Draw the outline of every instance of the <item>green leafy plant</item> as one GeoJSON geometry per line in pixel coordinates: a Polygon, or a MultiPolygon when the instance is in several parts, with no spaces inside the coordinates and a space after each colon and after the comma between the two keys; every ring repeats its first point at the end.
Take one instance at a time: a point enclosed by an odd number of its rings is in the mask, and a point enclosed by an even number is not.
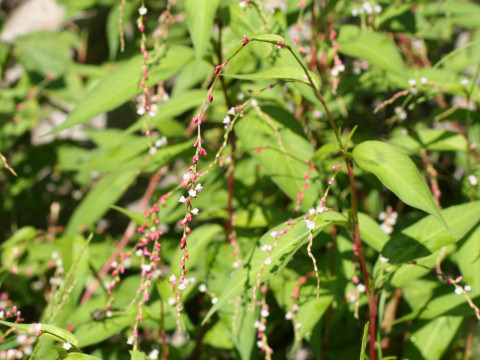
{"type": "Polygon", "coordinates": [[[477,353],[480,288],[479,248],[480,194],[478,186],[480,125],[478,121],[480,51],[479,5],[472,1],[309,1],[117,0],[56,0],[65,17],[55,30],[30,31],[20,36],[9,34],[16,13],[4,5],[2,25],[5,35],[0,51],[2,73],[0,151],[2,167],[0,298],[0,357],[55,359],[278,359],[289,358],[346,359],[409,359],[476,358],[477,353]]]}

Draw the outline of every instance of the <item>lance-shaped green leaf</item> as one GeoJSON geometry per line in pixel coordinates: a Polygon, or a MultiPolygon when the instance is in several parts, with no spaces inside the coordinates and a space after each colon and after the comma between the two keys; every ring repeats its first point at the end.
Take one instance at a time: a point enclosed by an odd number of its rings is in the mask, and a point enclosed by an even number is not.
{"type": "Polygon", "coordinates": [[[463,318],[458,316],[443,316],[426,323],[418,323],[415,327],[405,347],[404,357],[409,359],[418,358],[429,360],[434,360],[441,359],[448,347],[451,341],[457,333],[463,321],[463,318]]]}
{"type": "Polygon", "coordinates": [[[146,359],[146,355],[145,353],[138,350],[130,350],[131,360],[144,360],[146,359]]]}
{"type": "MultiPolygon", "coordinates": [[[[97,115],[115,108],[121,105],[141,92],[139,85],[142,75],[142,56],[136,56],[127,62],[123,63],[101,80],[98,83],[80,102],[70,114],[65,122],[51,132],[53,134],[60,131],[85,122],[97,115]]],[[[166,80],[179,71],[187,63],[191,60],[193,56],[192,49],[182,46],[172,46],[155,63],[150,66],[149,79],[146,85],[151,86],[160,81],[166,80]]]]}
{"type": "MultiPolygon", "coordinates": [[[[247,257],[242,267],[235,272],[227,285],[215,304],[210,310],[203,321],[204,323],[220,308],[229,300],[238,295],[248,290],[257,283],[257,276],[260,276],[260,282],[264,282],[281,271],[288,263],[297,250],[307,242],[310,231],[307,227],[303,218],[299,218],[291,225],[281,224],[272,229],[261,237],[257,245],[247,257]],[[281,234],[277,245],[274,248],[267,263],[265,263],[269,253],[262,250],[263,245],[273,246],[276,240],[275,234],[287,229],[287,233],[281,234]]],[[[334,211],[331,211],[318,215],[315,225],[314,236],[330,225],[336,224],[348,226],[348,220],[341,214],[334,211]]]]}
{"type": "Polygon", "coordinates": [[[42,336],[46,336],[54,340],[62,342],[67,342],[71,344],[76,347],[78,346],[78,342],[76,337],[70,332],[64,329],[54,325],[48,324],[23,324],[11,323],[6,321],[0,320],[0,324],[8,326],[27,333],[34,332],[40,332],[42,336]]]}
{"type": "Polygon", "coordinates": [[[390,39],[384,34],[367,30],[354,25],[343,25],[338,36],[339,52],[354,57],[360,58],[365,60],[381,69],[388,71],[399,76],[406,84],[407,73],[400,53],[390,39]]]}
{"type": "Polygon", "coordinates": [[[447,226],[439,211],[433,199],[429,189],[412,160],[410,158],[386,143],[378,141],[366,141],[356,146],[353,151],[353,156],[358,165],[365,171],[374,174],[386,187],[397,195],[402,201],[411,206],[424,211],[434,216],[445,226],[447,226]]]}
{"type": "Polygon", "coordinates": [[[389,259],[390,263],[398,263],[405,262],[420,258],[429,255],[442,247],[456,242],[463,238],[474,226],[480,222],[480,201],[449,207],[441,212],[442,217],[448,225],[449,232],[445,227],[438,226],[438,223],[433,216],[428,216],[405,229],[401,232],[393,235],[391,239],[386,243],[382,251],[383,256],[389,259]]]}
{"type": "Polygon", "coordinates": [[[187,21],[189,30],[195,50],[196,59],[200,59],[202,58],[208,44],[210,38],[215,15],[217,9],[221,0],[185,0],[185,6],[187,14],[187,21]]]}
{"type": "MultiPolygon", "coordinates": [[[[303,83],[308,84],[308,80],[303,69],[299,66],[274,66],[276,67],[269,68],[265,70],[249,74],[223,74],[226,76],[235,78],[240,79],[257,80],[274,79],[283,80],[298,81],[303,83]]],[[[321,83],[319,77],[313,72],[309,71],[309,74],[313,82],[315,87],[320,91],[321,83]]]]}
{"type": "Polygon", "coordinates": [[[120,198],[127,189],[128,185],[136,177],[136,169],[124,172],[117,172],[109,174],[101,179],[82,201],[71,217],[66,229],[65,234],[70,236],[76,233],[83,226],[91,227],[109,208],[113,204],[120,198]]]}
{"type": "Polygon", "coordinates": [[[285,40],[282,36],[275,34],[261,34],[259,35],[255,35],[251,37],[250,36],[250,40],[267,41],[281,42],[285,42],[285,40]]]}
{"type": "Polygon", "coordinates": [[[97,357],[91,356],[92,355],[88,355],[81,353],[75,352],[71,352],[67,354],[66,357],[62,358],[64,360],[101,360],[97,357]]]}
{"type": "Polygon", "coordinates": [[[127,311],[118,313],[114,313],[114,315],[102,321],[92,321],[82,324],[76,329],[75,334],[78,339],[79,346],[83,347],[99,343],[105,340],[132,324],[135,320],[135,312],[132,308],[127,311]]]}

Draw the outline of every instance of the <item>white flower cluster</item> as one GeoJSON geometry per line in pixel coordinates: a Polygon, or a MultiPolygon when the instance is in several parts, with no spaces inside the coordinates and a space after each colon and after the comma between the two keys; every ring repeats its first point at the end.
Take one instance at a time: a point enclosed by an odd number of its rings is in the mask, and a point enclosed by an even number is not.
{"type": "Polygon", "coordinates": [[[364,1],[361,7],[352,9],[351,15],[355,17],[356,17],[363,14],[371,15],[375,13],[378,14],[382,12],[382,7],[379,5],[374,5],[368,1],[364,1]]]}
{"type": "Polygon", "coordinates": [[[381,228],[386,234],[390,234],[392,233],[394,229],[394,225],[396,224],[398,216],[398,213],[394,211],[388,211],[386,212],[382,212],[380,213],[378,218],[382,221],[381,228]]]}

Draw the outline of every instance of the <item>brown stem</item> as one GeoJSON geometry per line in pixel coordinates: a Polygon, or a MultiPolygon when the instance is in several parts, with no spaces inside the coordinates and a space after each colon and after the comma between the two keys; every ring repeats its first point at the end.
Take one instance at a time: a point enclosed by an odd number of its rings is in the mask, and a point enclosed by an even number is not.
{"type": "Polygon", "coordinates": [[[312,35],[311,38],[310,47],[311,49],[310,54],[311,52],[311,57],[309,65],[310,70],[314,70],[316,68],[317,62],[317,53],[318,49],[317,44],[317,20],[315,17],[315,0],[312,1],[311,18],[311,23],[310,23],[312,35]]]}
{"type": "Polygon", "coordinates": [[[357,198],[353,166],[353,162],[349,157],[347,151],[348,143],[345,147],[341,140],[339,132],[334,120],[322,95],[319,90],[315,87],[314,83],[308,71],[305,66],[292,50],[290,46],[285,45],[303,69],[317,97],[320,101],[326,113],[335,135],[339,147],[343,154],[344,160],[347,166],[350,184],[352,200],[352,211],[353,215],[352,222],[352,239],[354,242],[360,262],[366,288],[369,308],[370,326],[370,360],[375,360],[375,340],[376,328],[377,306],[378,295],[375,295],[375,289],[371,286],[369,274],[366,265],[359,228],[357,198]]]}
{"type": "MultiPolygon", "coordinates": [[[[134,234],[136,229],[136,225],[135,221],[131,220],[128,225],[125,231],[121,240],[117,245],[116,248],[102,268],[98,273],[98,278],[101,279],[107,274],[111,266],[111,263],[116,260],[125,246],[127,245],[134,234]]],[[[168,168],[167,166],[164,166],[154,174],[151,178],[146,191],[141,200],[139,206],[141,208],[145,208],[148,204],[156,186],[168,168]]],[[[99,281],[96,279],[85,291],[80,301],[80,304],[86,303],[92,296],[99,284],[99,281]]]]}
{"type": "MultiPolygon", "coordinates": [[[[226,220],[225,227],[226,241],[229,242],[229,236],[232,232],[233,228],[232,224],[233,222],[233,207],[234,189],[235,181],[234,174],[235,162],[236,138],[235,134],[232,128],[231,135],[231,144],[232,148],[231,153],[231,161],[229,167],[227,185],[228,189],[228,193],[227,212],[228,216],[226,220]]],[[[222,43],[222,23],[218,21],[219,33],[219,37],[218,46],[216,47],[217,53],[218,61],[221,65],[223,62],[223,57],[221,45],[222,43]]],[[[221,84],[226,103],[228,108],[232,108],[232,103],[228,94],[227,86],[225,80],[223,76],[221,76],[220,79],[221,84]]]]}
{"type": "Polygon", "coordinates": [[[469,319],[469,324],[468,333],[466,341],[464,357],[464,360],[469,360],[471,356],[474,331],[476,321],[473,317],[469,319]]]}

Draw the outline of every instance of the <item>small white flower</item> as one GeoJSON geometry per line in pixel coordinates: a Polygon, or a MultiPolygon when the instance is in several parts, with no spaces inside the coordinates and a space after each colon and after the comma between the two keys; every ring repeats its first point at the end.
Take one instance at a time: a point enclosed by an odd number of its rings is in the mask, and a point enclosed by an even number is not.
{"type": "Polygon", "coordinates": [[[185,283],[181,283],[180,285],[179,283],[178,289],[182,291],[185,290],[186,287],[185,283]]]}
{"type": "Polygon", "coordinates": [[[183,203],[185,203],[186,199],[183,195],[179,198],[178,202],[183,203]]]}
{"type": "Polygon", "coordinates": [[[173,274],[169,277],[169,281],[171,282],[175,282],[176,281],[176,277],[175,274],[173,274]]]}
{"type": "Polygon", "coordinates": [[[287,320],[291,320],[293,315],[292,312],[287,312],[285,315],[285,319],[287,320]]]}
{"type": "Polygon", "coordinates": [[[295,330],[299,330],[302,326],[302,323],[298,323],[295,327],[295,330]]]}
{"type": "Polygon", "coordinates": [[[266,309],[262,309],[261,313],[261,317],[264,317],[265,318],[269,316],[269,311],[266,309]]]}
{"type": "Polygon", "coordinates": [[[26,341],[27,343],[28,337],[26,334],[19,334],[16,339],[17,342],[21,345],[25,345],[26,341]]]}
{"type": "Polygon", "coordinates": [[[71,349],[72,345],[68,342],[66,342],[62,344],[62,346],[66,351],[67,349],[67,351],[71,349]]]}
{"type": "Polygon", "coordinates": [[[153,156],[154,155],[156,154],[157,150],[157,148],[155,147],[151,147],[149,150],[149,154],[153,156]]]}
{"type": "Polygon", "coordinates": [[[457,295],[461,295],[463,291],[462,288],[463,287],[457,286],[455,288],[455,292],[457,295]]]}
{"type": "Polygon", "coordinates": [[[199,213],[199,209],[197,208],[193,208],[195,209],[192,209],[191,213],[194,215],[198,215],[199,213]]]}
{"type": "Polygon", "coordinates": [[[231,121],[229,116],[228,115],[224,117],[226,118],[223,119],[223,123],[225,124],[229,124],[230,122],[231,121]]]}
{"type": "Polygon", "coordinates": [[[323,206],[319,205],[318,207],[317,205],[316,212],[319,213],[323,213],[326,209],[327,211],[327,208],[323,206]]]}
{"type": "Polygon", "coordinates": [[[157,140],[154,145],[155,145],[156,148],[160,148],[161,147],[167,143],[167,139],[164,135],[163,137],[157,140]]]}
{"type": "Polygon", "coordinates": [[[183,175],[182,179],[183,177],[183,180],[188,181],[192,178],[191,177],[192,173],[191,172],[187,172],[183,175]]]}
{"type": "Polygon", "coordinates": [[[376,5],[374,8],[375,13],[379,14],[380,13],[382,12],[382,7],[380,5],[376,5]]]}
{"type": "Polygon", "coordinates": [[[472,186],[476,186],[478,184],[478,180],[476,176],[474,175],[470,175],[469,177],[468,175],[468,180],[472,186]]]}
{"type": "Polygon", "coordinates": [[[469,82],[468,79],[462,79],[461,81],[461,85],[465,86],[468,85],[469,82]]]}
{"type": "Polygon", "coordinates": [[[254,99],[251,100],[251,103],[253,107],[259,106],[258,105],[258,100],[254,98],[254,99]]]}
{"type": "Polygon", "coordinates": [[[203,189],[203,187],[201,183],[199,183],[195,186],[195,190],[198,190],[196,191],[201,192],[203,189]]]}
{"type": "Polygon", "coordinates": [[[333,67],[331,70],[331,75],[335,77],[339,75],[339,69],[337,67],[333,67]]]}
{"type": "Polygon", "coordinates": [[[272,250],[272,246],[266,244],[264,245],[263,245],[261,249],[262,249],[262,251],[266,252],[270,252],[272,250]]]}
{"type": "Polygon", "coordinates": [[[372,14],[373,10],[373,9],[370,3],[368,1],[363,3],[363,8],[368,15],[372,14]]]}
{"type": "Polygon", "coordinates": [[[227,114],[231,115],[235,115],[235,109],[236,108],[232,107],[228,110],[227,114]]]}
{"type": "Polygon", "coordinates": [[[254,328],[258,328],[257,329],[259,328],[261,323],[257,320],[257,321],[254,322],[254,328]]]}
{"type": "Polygon", "coordinates": [[[213,297],[215,298],[212,298],[211,302],[213,303],[211,304],[216,304],[218,302],[218,298],[217,297],[213,297]]]}
{"type": "Polygon", "coordinates": [[[379,259],[381,263],[386,263],[390,260],[387,258],[382,256],[381,255],[379,259]]]}
{"type": "Polygon", "coordinates": [[[409,79],[408,82],[411,87],[415,87],[416,85],[416,80],[414,79],[409,79]]]}
{"type": "Polygon", "coordinates": [[[272,231],[270,234],[270,236],[276,238],[274,237],[278,236],[278,232],[276,231],[272,231]]]}
{"type": "Polygon", "coordinates": [[[387,234],[391,234],[393,231],[394,230],[392,226],[386,222],[385,222],[380,225],[380,226],[383,231],[387,234]]]}
{"type": "Polygon", "coordinates": [[[263,345],[262,341],[258,340],[260,341],[256,341],[258,342],[256,343],[258,348],[262,348],[263,346],[263,345]]]}
{"type": "Polygon", "coordinates": [[[206,284],[200,284],[198,288],[200,292],[204,293],[205,292],[207,291],[207,287],[206,284]]]}
{"type": "Polygon", "coordinates": [[[345,71],[345,67],[344,64],[339,64],[337,67],[339,72],[343,72],[345,71]]]}
{"type": "Polygon", "coordinates": [[[147,272],[149,272],[151,269],[152,268],[150,264],[145,264],[141,266],[142,271],[147,272]]]}
{"type": "Polygon", "coordinates": [[[137,251],[136,249],[135,255],[139,257],[143,255],[143,251],[142,249],[138,249],[137,251]]]}
{"type": "Polygon", "coordinates": [[[264,261],[264,264],[269,265],[270,265],[272,261],[271,257],[267,257],[264,261]]]}
{"type": "Polygon", "coordinates": [[[353,10],[352,8],[351,14],[353,17],[357,17],[358,15],[358,11],[355,7],[353,10]]]}
{"type": "Polygon", "coordinates": [[[465,284],[464,289],[466,292],[470,292],[471,290],[471,286],[470,285],[466,285],[465,284]]]}
{"type": "Polygon", "coordinates": [[[245,1],[241,1],[239,4],[240,9],[241,8],[245,8],[246,6],[246,2],[245,1]]]}
{"type": "Polygon", "coordinates": [[[130,345],[132,345],[134,341],[134,340],[133,336],[129,336],[127,340],[127,344],[130,345]]]}
{"type": "Polygon", "coordinates": [[[156,349],[152,350],[148,355],[148,358],[154,360],[154,359],[158,359],[159,351],[158,349],[156,349]]]}
{"type": "Polygon", "coordinates": [[[358,284],[357,286],[357,290],[361,293],[365,292],[366,289],[365,285],[361,284],[358,284]]]}
{"type": "Polygon", "coordinates": [[[146,7],[142,5],[138,10],[139,14],[142,16],[146,15],[147,13],[147,9],[146,7]]]}
{"type": "Polygon", "coordinates": [[[405,120],[407,118],[407,114],[405,110],[403,108],[399,107],[395,107],[394,112],[395,110],[396,115],[397,115],[399,120],[405,120]]]}
{"type": "Polygon", "coordinates": [[[314,215],[316,212],[315,208],[311,208],[308,210],[310,215],[314,215]]]}
{"type": "Polygon", "coordinates": [[[193,198],[195,198],[197,195],[197,191],[193,189],[190,189],[188,192],[189,196],[193,198]]]}
{"type": "Polygon", "coordinates": [[[428,80],[426,77],[421,77],[420,79],[420,83],[423,84],[427,84],[428,80]]]}
{"type": "Polygon", "coordinates": [[[173,297],[169,297],[171,298],[168,298],[167,302],[170,306],[174,306],[176,303],[176,299],[173,297]]]}
{"type": "Polygon", "coordinates": [[[314,230],[315,228],[315,224],[314,222],[309,220],[305,220],[306,224],[306,227],[311,230],[314,230]]]}
{"type": "Polygon", "coordinates": [[[28,345],[24,347],[23,351],[25,355],[30,356],[33,354],[33,347],[30,345],[28,345]]]}
{"type": "Polygon", "coordinates": [[[36,325],[35,323],[35,331],[41,331],[42,329],[42,325],[41,323],[37,323],[36,325]]]}

